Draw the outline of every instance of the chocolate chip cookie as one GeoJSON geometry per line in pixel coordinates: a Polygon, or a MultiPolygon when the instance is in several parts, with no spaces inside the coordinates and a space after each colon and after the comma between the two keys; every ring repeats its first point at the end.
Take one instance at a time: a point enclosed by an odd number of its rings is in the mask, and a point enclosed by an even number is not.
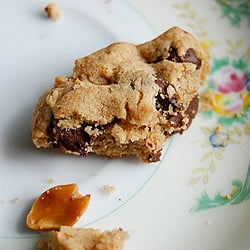
{"type": "Polygon", "coordinates": [[[37,246],[37,250],[78,250],[82,249],[83,250],[123,250],[125,242],[129,237],[129,233],[120,228],[118,229],[108,230],[102,231],[98,229],[88,228],[74,228],[67,226],[61,226],[59,231],[52,231],[49,235],[48,239],[39,240],[37,246]]]}
{"type": "Polygon", "coordinates": [[[173,27],[153,40],[142,44],[136,45],[124,42],[117,42],[87,56],[76,60],[72,75],[68,77],[56,77],[53,88],[47,91],[40,97],[33,113],[32,124],[32,139],[36,147],[51,147],[56,148],[63,152],[83,156],[93,153],[114,158],[126,155],[136,155],[144,162],[155,162],[160,160],[161,152],[165,142],[171,135],[185,131],[190,125],[197,112],[199,100],[198,93],[199,89],[204,83],[206,75],[209,70],[209,54],[192,35],[178,27],[173,27]]]}

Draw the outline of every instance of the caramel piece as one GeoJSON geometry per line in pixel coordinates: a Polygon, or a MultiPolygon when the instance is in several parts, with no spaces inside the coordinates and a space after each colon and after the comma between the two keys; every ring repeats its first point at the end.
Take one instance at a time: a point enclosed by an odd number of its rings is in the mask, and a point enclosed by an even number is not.
{"type": "Polygon", "coordinates": [[[78,191],[78,186],[75,184],[69,184],[67,185],[59,185],[51,188],[42,193],[37,199],[34,203],[28,215],[27,216],[26,223],[29,228],[36,230],[46,231],[49,230],[58,230],[61,225],[71,226],[75,224],[86,210],[88,206],[90,199],[90,194],[83,196],[78,191]]]}

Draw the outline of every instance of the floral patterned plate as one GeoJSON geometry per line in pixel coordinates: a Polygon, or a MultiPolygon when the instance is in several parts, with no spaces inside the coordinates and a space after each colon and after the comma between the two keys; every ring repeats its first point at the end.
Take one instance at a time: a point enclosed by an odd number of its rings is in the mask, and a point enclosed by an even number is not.
{"type": "Polygon", "coordinates": [[[41,235],[34,234],[24,228],[24,218],[33,198],[46,188],[59,182],[74,181],[80,184],[80,192],[93,191],[93,201],[83,220],[79,221],[78,226],[88,226],[106,229],[121,227],[129,231],[130,237],[124,249],[195,250],[250,250],[250,2],[246,0],[207,0],[203,1],[189,0],[166,0],[146,1],[138,0],[118,1],[105,0],[87,1],[84,5],[76,0],[69,2],[60,0],[61,5],[65,7],[64,19],[52,23],[40,13],[46,2],[27,1],[27,4],[4,0],[5,8],[0,9],[2,24],[0,31],[8,35],[2,36],[0,42],[2,55],[12,58],[6,67],[1,69],[2,76],[8,76],[2,85],[2,103],[17,103],[13,106],[2,106],[2,114],[6,114],[1,128],[2,134],[1,180],[0,203],[1,220],[0,231],[0,249],[34,249],[35,243],[41,235]],[[83,167],[78,159],[47,152],[30,149],[29,133],[23,127],[28,126],[33,103],[36,95],[44,90],[44,83],[49,85],[54,75],[67,72],[72,66],[70,62],[80,54],[85,54],[117,39],[138,42],[149,39],[176,25],[182,27],[198,38],[211,55],[210,61],[211,69],[205,84],[200,93],[200,109],[189,130],[181,135],[177,135],[166,145],[165,152],[160,164],[144,166],[130,159],[111,162],[94,157],[86,159],[83,167]],[[117,190],[113,195],[105,196],[99,190],[105,184],[115,184],[117,190]],[[54,46],[48,63],[45,45],[49,40],[54,46]],[[21,20],[29,22],[19,30],[17,25],[21,20]],[[58,164],[62,165],[63,172],[69,174],[58,173],[58,164]],[[29,167],[34,165],[40,166],[39,171],[29,167]],[[14,93],[19,93],[18,97],[10,101],[14,93]],[[29,86],[30,92],[24,91],[23,86],[29,86]],[[7,118],[15,117],[13,125],[7,118]],[[28,76],[22,72],[27,72],[27,68],[31,69],[28,76]],[[73,166],[75,173],[67,170],[73,166]],[[42,74],[42,80],[36,83],[35,79],[39,79],[42,74]],[[31,49],[37,56],[29,54],[31,49]],[[27,85],[26,79],[33,80],[27,85]],[[15,189],[7,189],[14,184],[15,189]],[[39,62],[39,69],[34,66],[39,62]],[[11,132],[5,133],[11,127],[11,132]],[[67,37],[64,33],[66,27],[67,37]],[[20,196],[16,196],[18,190],[20,196]]]}
{"type": "Polygon", "coordinates": [[[203,149],[200,158],[200,162],[193,170],[193,174],[189,182],[190,186],[201,184],[209,189],[209,183],[213,178],[220,166],[235,167],[227,160],[234,155],[237,160],[236,164],[243,165],[241,171],[245,171],[245,177],[239,180],[236,175],[232,180],[232,190],[227,194],[222,190],[212,197],[208,195],[206,188],[201,194],[196,205],[192,209],[193,212],[213,208],[227,204],[238,204],[250,198],[250,107],[250,31],[249,27],[250,21],[250,1],[245,1],[218,0],[205,3],[208,10],[213,11],[213,21],[206,15],[201,15],[197,8],[186,1],[176,2],[173,7],[181,18],[185,21],[187,25],[209,51],[211,55],[211,69],[205,86],[200,95],[200,118],[205,124],[200,127],[201,134],[199,145],[203,149]],[[218,25],[211,27],[212,22],[218,25]]]}
{"type": "Polygon", "coordinates": [[[150,222],[157,228],[157,233],[147,228],[147,234],[151,234],[155,245],[147,241],[147,249],[171,249],[203,249],[233,250],[237,249],[246,250],[250,249],[250,2],[246,0],[213,0],[209,1],[181,0],[168,0],[149,3],[142,7],[140,1],[129,1],[135,5],[157,29],[159,33],[174,25],[180,26],[196,36],[211,55],[210,62],[211,70],[207,77],[206,83],[200,92],[200,107],[198,115],[187,132],[180,136],[175,137],[168,153],[156,177],[152,180],[143,197],[153,202],[149,209],[152,213],[150,222]],[[161,222],[157,224],[152,218],[161,222]],[[159,197],[152,192],[158,193],[159,197]]]}

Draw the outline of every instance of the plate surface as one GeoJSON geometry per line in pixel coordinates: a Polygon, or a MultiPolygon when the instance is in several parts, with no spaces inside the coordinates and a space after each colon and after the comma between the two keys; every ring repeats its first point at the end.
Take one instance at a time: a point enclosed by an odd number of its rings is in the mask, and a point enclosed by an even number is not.
{"type": "Polygon", "coordinates": [[[62,15],[62,19],[55,21],[47,18],[43,10],[45,2],[26,1],[26,3],[15,2],[15,4],[6,1],[5,6],[1,11],[1,22],[8,18],[6,25],[1,27],[1,73],[2,79],[1,90],[1,111],[4,116],[1,126],[1,159],[0,164],[1,172],[0,211],[1,215],[0,238],[23,238],[36,236],[25,229],[25,216],[35,198],[42,192],[50,187],[58,184],[77,183],[82,194],[91,193],[91,203],[86,215],[79,221],[79,225],[86,225],[98,220],[115,210],[130,199],[150,179],[160,164],[145,165],[134,159],[111,160],[100,157],[91,156],[83,159],[79,157],[66,156],[50,150],[36,150],[32,144],[30,134],[30,124],[32,111],[38,98],[44,91],[52,86],[54,77],[58,75],[71,75],[75,59],[84,56],[113,42],[126,40],[135,43],[143,42],[150,39],[154,36],[153,28],[126,3],[120,1],[109,4],[102,1],[88,1],[86,5],[75,1],[59,3],[62,15]],[[103,185],[114,185],[117,191],[114,195],[109,196],[102,191],[103,185]]]}
{"type": "Polygon", "coordinates": [[[128,3],[124,1],[105,1],[98,0],[84,1],[58,1],[63,17],[57,21],[49,20],[43,11],[46,1],[28,1],[22,2],[14,0],[3,2],[0,14],[1,93],[1,107],[2,119],[0,129],[1,135],[0,150],[0,212],[1,216],[0,233],[0,249],[33,249],[39,235],[26,229],[25,224],[26,215],[33,201],[41,192],[54,185],[76,182],[82,194],[91,193],[91,200],[89,208],[76,226],[88,226],[106,229],[117,227],[122,227],[130,232],[130,237],[124,249],[197,250],[249,250],[250,242],[250,39],[250,5],[248,0],[234,1],[230,0],[196,1],[174,0],[154,1],[132,0],[128,3]],[[30,122],[33,109],[38,97],[53,84],[53,80],[56,75],[70,75],[75,59],[88,54],[115,41],[124,41],[139,43],[149,40],[175,24],[194,34],[209,51],[211,68],[205,85],[201,91],[200,110],[188,131],[167,143],[160,163],[146,165],[133,158],[110,160],[100,157],[92,156],[82,159],[77,157],[60,154],[52,150],[35,150],[30,138],[30,122]],[[116,192],[110,195],[105,194],[102,189],[104,185],[112,185],[116,187],[116,192]]]}

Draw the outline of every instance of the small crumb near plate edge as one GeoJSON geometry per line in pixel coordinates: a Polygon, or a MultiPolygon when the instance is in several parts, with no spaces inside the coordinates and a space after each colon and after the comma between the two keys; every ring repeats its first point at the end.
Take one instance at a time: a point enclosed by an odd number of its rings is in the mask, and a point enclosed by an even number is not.
{"type": "Polygon", "coordinates": [[[47,181],[49,185],[50,184],[53,184],[54,183],[54,179],[50,178],[49,177],[47,181]]]}
{"type": "Polygon", "coordinates": [[[16,197],[12,199],[9,201],[13,204],[17,203],[19,199],[16,197]]]}
{"type": "Polygon", "coordinates": [[[101,189],[105,192],[103,193],[110,194],[111,194],[115,192],[116,190],[115,186],[111,185],[103,185],[103,189],[101,189]]]}

